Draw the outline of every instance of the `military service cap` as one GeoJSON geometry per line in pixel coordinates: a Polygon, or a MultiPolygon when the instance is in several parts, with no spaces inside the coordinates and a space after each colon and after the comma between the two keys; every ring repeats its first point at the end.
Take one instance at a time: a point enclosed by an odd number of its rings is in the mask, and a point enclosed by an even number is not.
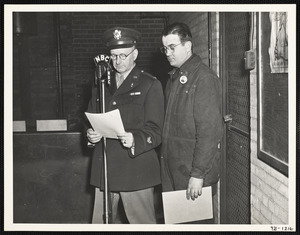
{"type": "Polygon", "coordinates": [[[133,47],[131,46],[136,45],[137,41],[139,40],[141,36],[140,32],[130,28],[120,27],[114,27],[104,32],[104,40],[106,44],[106,45],[109,49],[124,48],[133,47]]]}

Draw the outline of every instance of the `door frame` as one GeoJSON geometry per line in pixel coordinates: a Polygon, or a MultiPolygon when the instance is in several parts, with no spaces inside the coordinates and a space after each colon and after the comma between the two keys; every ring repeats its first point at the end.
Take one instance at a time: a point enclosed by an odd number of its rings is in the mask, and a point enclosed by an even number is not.
{"type": "MultiPolygon", "coordinates": [[[[219,25],[219,46],[220,50],[219,52],[220,76],[222,79],[222,116],[224,117],[226,114],[228,109],[227,104],[227,91],[228,93],[227,81],[228,75],[226,71],[226,55],[225,50],[226,52],[225,23],[225,13],[220,12],[219,19],[220,24],[219,25]]],[[[222,156],[221,160],[220,179],[220,224],[226,224],[226,216],[227,206],[226,199],[227,201],[226,194],[226,185],[227,187],[226,179],[223,178],[226,176],[227,170],[226,164],[227,142],[226,138],[227,134],[227,127],[225,123],[223,125],[224,130],[222,140],[222,156]]]]}
{"type": "MultiPolygon", "coordinates": [[[[220,224],[226,224],[230,221],[227,217],[228,212],[230,209],[227,204],[228,200],[231,200],[228,197],[228,190],[229,186],[231,186],[230,182],[227,182],[228,164],[228,158],[227,154],[228,150],[227,146],[230,141],[226,138],[230,131],[239,134],[248,138],[250,142],[250,134],[239,128],[235,126],[231,125],[232,117],[226,118],[224,116],[230,114],[229,105],[228,95],[229,89],[228,85],[229,77],[229,65],[228,67],[229,60],[228,43],[225,42],[227,41],[226,34],[226,23],[228,20],[226,11],[225,12],[220,13],[219,37],[220,39],[220,56],[219,60],[220,64],[220,75],[222,78],[222,113],[224,121],[224,130],[222,142],[222,154],[220,174],[220,224]]],[[[249,177],[249,188],[251,184],[249,177]]],[[[249,142],[249,152],[251,145],[249,142]]],[[[250,92],[249,94],[249,100],[250,98],[250,92]]],[[[251,202],[249,201],[249,207],[251,202]]],[[[251,213],[250,209],[248,213],[251,213]]],[[[250,201],[250,193],[249,196],[250,201]]],[[[249,155],[250,158],[250,152],[249,155]]]]}

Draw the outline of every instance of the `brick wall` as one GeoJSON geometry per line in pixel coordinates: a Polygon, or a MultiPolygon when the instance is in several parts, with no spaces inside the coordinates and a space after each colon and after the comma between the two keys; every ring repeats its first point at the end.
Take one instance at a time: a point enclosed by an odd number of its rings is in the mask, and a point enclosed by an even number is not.
{"type": "MultiPolygon", "coordinates": [[[[116,26],[130,27],[139,30],[142,35],[142,39],[138,44],[139,52],[139,56],[137,60],[138,65],[158,78],[164,85],[167,78],[168,64],[164,55],[160,53],[159,48],[161,45],[161,33],[164,26],[164,19],[160,17],[152,18],[141,18],[140,13],[134,12],[65,12],[60,14],[61,57],[64,112],[64,117],[68,122],[68,131],[81,131],[81,124],[84,112],[90,97],[90,93],[94,80],[94,71],[95,67],[93,58],[99,54],[107,53],[102,37],[103,32],[109,28],[116,26]]],[[[35,35],[22,35],[28,42],[28,51],[27,55],[30,62],[30,77],[31,87],[30,94],[32,106],[32,117],[34,120],[39,119],[56,119],[57,96],[55,70],[55,40],[52,13],[39,13],[37,17],[37,31],[35,35]]],[[[19,120],[23,118],[20,112],[22,101],[17,99],[20,92],[19,86],[19,82],[22,78],[19,72],[14,71],[14,95],[15,99],[14,108],[14,120],[19,120]]],[[[16,43],[14,46],[15,52],[21,46],[16,43]]],[[[18,65],[17,58],[14,65],[18,65]]]]}
{"type": "MultiPolygon", "coordinates": [[[[250,73],[250,96],[251,136],[251,224],[288,224],[289,220],[288,215],[288,201],[289,196],[288,187],[288,178],[258,159],[257,154],[257,82],[257,67],[250,73]]],[[[256,47],[256,29],[254,29],[255,35],[253,41],[255,49],[256,47]]]]}
{"type": "Polygon", "coordinates": [[[94,65],[93,58],[99,54],[108,53],[102,40],[102,35],[104,31],[112,27],[117,26],[129,27],[134,28],[141,32],[142,38],[138,44],[139,56],[136,63],[145,70],[151,73],[164,83],[167,71],[162,70],[160,66],[166,63],[165,59],[159,51],[161,44],[161,40],[160,36],[164,25],[164,20],[161,18],[148,18],[141,19],[139,13],[115,12],[86,13],[80,12],[66,14],[67,21],[61,19],[62,28],[67,32],[61,34],[65,36],[66,41],[65,45],[72,45],[72,48],[65,47],[65,51],[64,55],[70,55],[67,59],[69,64],[72,69],[72,73],[65,75],[70,79],[66,79],[66,87],[64,84],[65,103],[66,113],[68,113],[68,120],[70,125],[70,129],[74,129],[79,122],[85,109],[90,96],[89,91],[94,80],[94,65]]]}

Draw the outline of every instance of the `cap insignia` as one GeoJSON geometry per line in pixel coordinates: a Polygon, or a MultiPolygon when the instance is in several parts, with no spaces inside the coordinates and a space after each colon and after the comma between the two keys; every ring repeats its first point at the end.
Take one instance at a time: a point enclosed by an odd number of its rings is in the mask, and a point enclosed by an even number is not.
{"type": "Polygon", "coordinates": [[[121,38],[121,30],[118,30],[116,29],[113,34],[115,39],[118,40],[121,38]]]}

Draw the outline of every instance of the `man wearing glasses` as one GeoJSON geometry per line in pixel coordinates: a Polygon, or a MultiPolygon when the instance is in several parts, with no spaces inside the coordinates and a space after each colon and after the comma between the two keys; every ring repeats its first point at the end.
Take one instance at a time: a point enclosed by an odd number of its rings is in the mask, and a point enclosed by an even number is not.
{"type": "Polygon", "coordinates": [[[180,23],[175,23],[168,26],[163,31],[162,42],[164,46],[160,49],[166,56],[170,64],[174,68],[170,73],[170,78],[166,86],[165,95],[166,112],[162,137],[162,151],[161,155],[162,175],[162,183],[163,191],[186,190],[186,195],[187,199],[195,200],[202,194],[202,187],[208,186],[212,186],[213,195],[216,191],[216,187],[219,177],[220,155],[220,141],[222,137],[221,94],[221,84],[220,80],[214,72],[201,61],[200,57],[192,52],[192,36],[189,28],[186,24],[180,23]]]}
{"type": "MultiPolygon", "coordinates": [[[[156,153],[155,148],[159,146],[161,142],[161,137],[164,115],[164,101],[161,83],[154,77],[138,68],[135,62],[138,56],[137,42],[140,38],[140,34],[137,30],[121,27],[115,27],[104,32],[104,38],[106,45],[110,51],[110,57],[112,61],[114,69],[112,75],[111,84],[106,90],[106,112],[119,108],[126,133],[119,134],[118,139],[107,139],[106,149],[107,157],[108,186],[111,193],[112,223],[125,222],[123,221],[117,221],[119,201],[122,201],[126,216],[128,222],[136,224],[151,224],[156,223],[154,204],[154,186],[161,183],[159,160],[156,153]]],[[[102,168],[103,154],[102,145],[100,141],[102,137],[100,133],[95,132],[92,128],[87,128],[87,138],[90,143],[95,144],[95,148],[92,161],[91,176],[90,183],[96,187],[96,193],[93,218],[93,223],[103,223],[102,217],[103,211],[103,193],[104,185],[102,168]]],[[[97,112],[98,102],[94,94],[88,106],[88,112],[97,112]]]]}

